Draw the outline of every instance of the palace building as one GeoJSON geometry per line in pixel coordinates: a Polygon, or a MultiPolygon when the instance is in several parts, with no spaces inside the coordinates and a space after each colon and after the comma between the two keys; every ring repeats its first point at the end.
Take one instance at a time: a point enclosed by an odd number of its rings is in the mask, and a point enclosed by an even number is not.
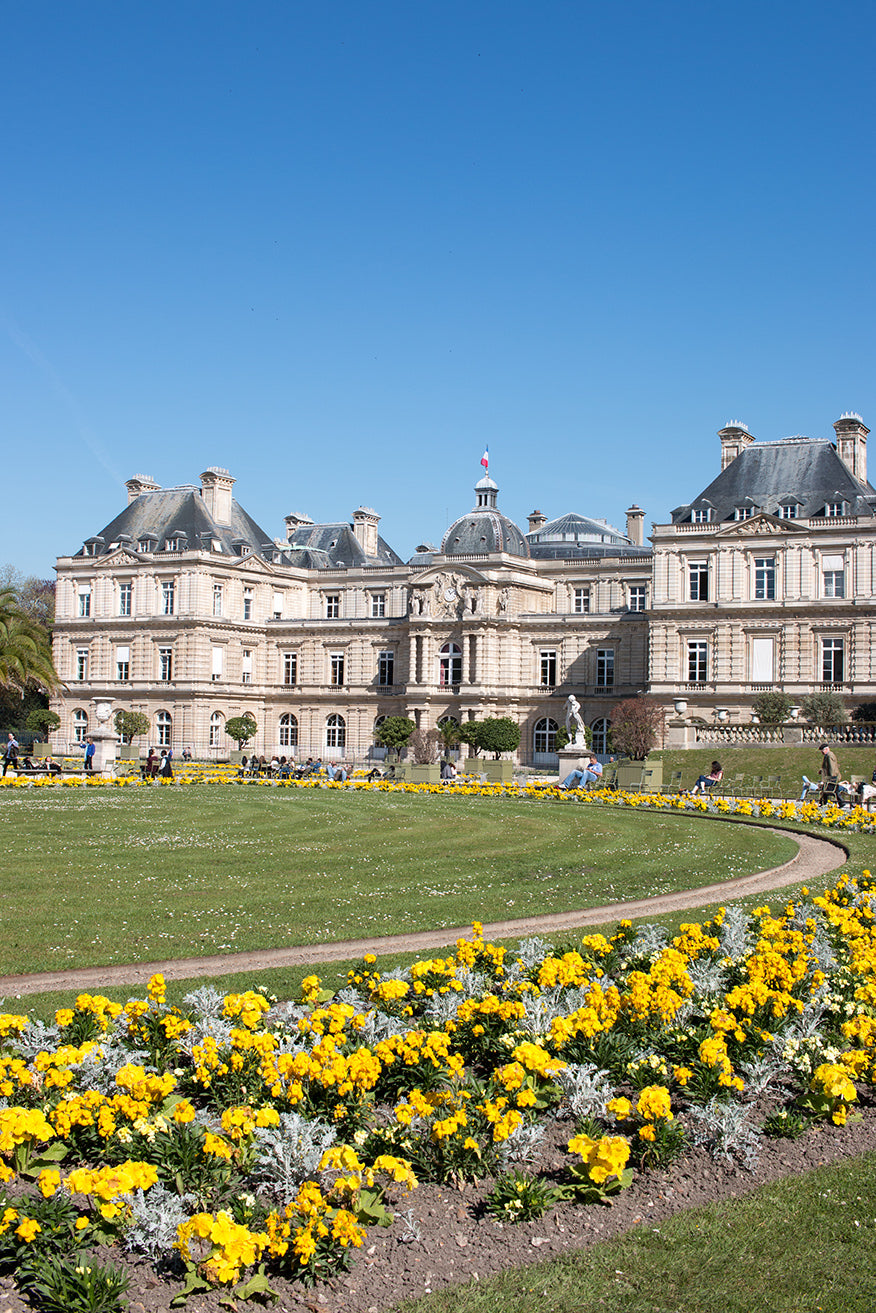
{"type": "Polygon", "coordinates": [[[383,715],[407,715],[428,729],[442,720],[510,716],[521,725],[521,761],[550,765],[566,698],[574,692],[600,751],[616,702],[646,690],[671,708],[682,698],[693,716],[747,719],[758,691],[781,687],[796,700],[817,689],[837,689],[850,705],[876,697],[873,607],[876,590],[876,492],[866,477],[866,427],[857,415],[843,415],[831,440],[796,437],[758,443],[741,423],[720,430],[720,473],[702,493],[644,536],[645,512],[633,504],[623,533],[602,520],[571,512],[552,519],[534,510],[524,531],[498,509],[498,486],[488,474],[475,485],[475,505],[449,526],[439,548],[424,542],[406,562],[380,537],[378,512],[360,506],[348,520],[319,524],[301,512],[286,515],[284,534],[271,538],[232,497],[235,480],[226,469],[208,468],[196,484],[164,488],[141,474],[128,481],[128,505],[74,554],[59,558],[53,655],[64,686],[52,704],[61,716],[60,740],[83,742],[93,721],[93,699],[112,697],[115,708],[144,711],[153,726],[153,743],[220,757],[233,746],[224,731],[227,719],[250,712],[259,726],[253,750],[296,757],[365,758],[373,751],[375,726],[383,715]]]}

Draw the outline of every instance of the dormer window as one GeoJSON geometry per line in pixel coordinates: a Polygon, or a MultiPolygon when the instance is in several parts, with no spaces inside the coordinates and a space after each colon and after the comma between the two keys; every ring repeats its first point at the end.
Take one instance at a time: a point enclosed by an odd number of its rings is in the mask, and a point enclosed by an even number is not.
{"type": "Polygon", "coordinates": [[[146,553],[152,552],[154,540],[150,538],[143,538],[138,540],[137,549],[139,552],[146,553]]]}
{"type": "Polygon", "coordinates": [[[701,507],[692,509],[691,518],[691,523],[706,523],[711,521],[712,511],[712,507],[701,507]]]}
{"type": "Polygon", "coordinates": [[[751,518],[754,513],[754,508],[750,506],[736,506],[734,513],[734,519],[737,521],[743,521],[751,518]]]}
{"type": "Polygon", "coordinates": [[[165,550],[169,552],[181,552],[184,548],[183,540],[178,537],[167,538],[165,545],[165,550]]]}
{"type": "Polygon", "coordinates": [[[827,502],[822,513],[825,518],[835,518],[844,516],[847,512],[845,503],[841,501],[827,502]]]}
{"type": "Polygon", "coordinates": [[[784,503],[779,505],[776,512],[778,518],[783,519],[794,519],[798,517],[799,508],[799,504],[795,502],[784,503]]]}

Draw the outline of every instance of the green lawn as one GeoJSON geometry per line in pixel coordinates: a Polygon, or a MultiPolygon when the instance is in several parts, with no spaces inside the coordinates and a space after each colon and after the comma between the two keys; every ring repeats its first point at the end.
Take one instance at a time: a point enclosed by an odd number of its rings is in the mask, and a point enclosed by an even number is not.
{"type": "Polygon", "coordinates": [[[561,1260],[506,1272],[497,1278],[442,1292],[400,1306],[404,1313],[604,1313],[807,1313],[872,1313],[876,1302],[876,1154],[872,1154],[764,1186],[748,1197],[679,1215],[655,1227],[639,1226],[619,1240],[576,1252],[561,1260]]]}
{"type": "Polygon", "coordinates": [[[382,935],[533,915],[700,886],[784,861],[794,853],[793,841],[754,827],[730,826],[701,818],[599,809],[557,802],[433,795],[191,788],[187,789],[3,794],[0,807],[5,870],[0,906],[0,973],[218,953],[382,935]]]}
{"type": "MultiPolygon", "coordinates": [[[[821,754],[816,744],[803,746],[750,746],[727,748],[713,746],[681,751],[659,751],[652,755],[663,760],[663,780],[666,785],[672,773],[681,770],[683,786],[689,788],[701,773],[707,773],[713,759],[721,760],[727,781],[737,774],[770,776],[781,775],[781,792],[785,797],[798,799],[802,785],[802,775],[806,774],[809,779],[817,779],[820,770],[821,754]]],[[[861,776],[869,781],[876,763],[876,753],[871,745],[839,745],[835,749],[843,777],[861,776]]]]}

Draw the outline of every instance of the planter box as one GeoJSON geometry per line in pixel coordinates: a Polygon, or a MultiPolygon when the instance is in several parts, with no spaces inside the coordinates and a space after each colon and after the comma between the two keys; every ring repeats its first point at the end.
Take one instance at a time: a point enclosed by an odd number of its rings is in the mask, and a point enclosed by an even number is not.
{"type": "Polygon", "coordinates": [[[663,782],[663,763],[661,759],[651,761],[637,762],[624,762],[619,764],[617,770],[617,787],[623,790],[653,792],[661,792],[663,782]]]}
{"type": "Polygon", "coordinates": [[[30,749],[30,754],[32,758],[45,758],[51,755],[51,748],[49,743],[45,742],[33,742],[30,749]]]}
{"type": "Polygon", "coordinates": [[[140,749],[138,745],[128,744],[120,744],[117,748],[117,760],[124,761],[139,761],[140,753],[140,749]]]}
{"type": "Polygon", "coordinates": [[[233,750],[229,752],[229,760],[231,764],[241,765],[244,756],[246,756],[248,761],[251,754],[250,754],[242,750],[233,750]]]}
{"type": "Polygon", "coordinates": [[[513,777],[513,771],[514,763],[510,760],[500,760],[476,758],[466,758],[463,768],[465,773],[469,774],[484,775],[486,780],[494,782],[511,781],[513,777]]]}
{"type": "Polygon", "coordinates": [[[396,767],[396,778],[411,783],[440,783],[440,767],[437,763],[431,764],[402,763],[396,767]]]}

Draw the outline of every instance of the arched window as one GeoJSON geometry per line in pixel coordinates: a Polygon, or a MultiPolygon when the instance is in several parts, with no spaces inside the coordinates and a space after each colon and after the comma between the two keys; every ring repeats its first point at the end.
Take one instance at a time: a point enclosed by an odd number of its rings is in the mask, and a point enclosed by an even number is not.
{"type": "Polygon", "coordinates": [[[342,750],[346,748],[346,726],[344,718],[338,714],[332,714],[326,720],[326,748],[342,750]]]}
{"type": "Polygon", "coordinates": [[[605,718],[601,718],[594,721],[591,726],[592,738],[592,751],[598,755],[607,755],[608,751],[608,743],[609,721],[605,718]]]}
{"type": "Polygon", "coordinates": [[[223,718],[221,713],[217,711],[211,714],[209,729],[209,744],[210,748],[218,748],[221,744],[221,738],[223,723],[223,718]]]}
{"type": "Polygon", "coordinates": [[[533,732],[533,750],[536,754],[556,752],[557,748],[556,740],[558,728],[557,722],[550,718],[543,718],[536,722],[533,732]]]}
{"type": "Polygon", "coordinates": [[[439,652],[439,682],[440,686],[457,685],[462,682],[462,650],[456,643],[448,642],[442,646],[439,652]]]}
{"type": "Polygon", "coordinates": [[[86,739],[88,731],[88,715],[83,709],[76,709],[73,715],[73,734],[75,743],[84,743],[86,739]]]}
{"type": "Polygon", "coordinates": [[[292,713],[288,713],[281,716],[279,722],[279,746],[284,747],[298,747],[298,722],[296,717],[292,713]]]}
{"type": "Polygon", "coordinates": [[[167,711],[161,710],[156,715],[157,743],[159,747],[171,747],[172,723],[172,717],[167,711]]]}

